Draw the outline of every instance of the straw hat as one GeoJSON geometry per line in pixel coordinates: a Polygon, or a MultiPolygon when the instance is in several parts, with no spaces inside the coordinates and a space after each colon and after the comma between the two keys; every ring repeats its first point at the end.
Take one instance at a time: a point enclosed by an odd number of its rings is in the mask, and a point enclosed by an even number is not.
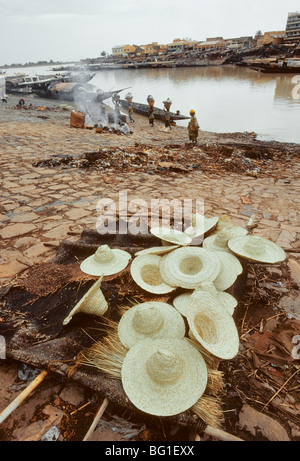
{"type": "Polygon", "coordinates": [[[64,325],[68,324],[71,320],[74,315],[81,312],[91,315],[101,316],[108,310],[108,305],[102,292],[100,287],[102,280],[101,276],[98,281],[92,285],[92,286],[87,292],[80,300],[71,311],[68,316],[64,319],[63,324],[64,325]]]}
{"type": "Polygon", "coordinates": [[[286,259],[286,255],[283,249],[276,244],[269,240],[258,236],[243,236],[241,237],[236,237],[229,240],[228,245],[231,251],[245,259],[265,263],[278,263],[283,261],[286,259]]]}
{"type": "Polygon", "coordinates": [[[207,385],[207,368],[203,358],[196,348],[191,345],[186,339],[145,339],[136,343],[128,352],[123,362],[121,374],[123,388],[129,399],[137,408],[146,413],[157,416],[172,416],[188,410],[198,401],[204,392],[207,385]]]}
{"type": "Polygon", "coordinates": [[[165,245],[167,246],[163,246],[155,247],[139,251],[135,253],[135,256],[140,256],[150,254],[162,255],[174,250],[175,249],[179,248],[179,245],[165,245]]]}
{"type": "Polygon", "coordinates": [[[220,305],[219,301],[208,293],[201,292],[192,293],[190,307],[191,313],[187,318],[190,329],[193,336],[202,346],[205,349],[213,355],[221,359],[232,359],[237,355],[239,348],[239,338],[237,329],[234,321],[231,315],[220,305]]]}
{"type": "Polygon", "coordinates": [[[197,247],[181,247],[162,257],[160,267],[160,271],[163,281],[171,286],[191,289],[195,289],[202,282],[215,280],[219,273],[221,268],[220,262],[216,255],[205,249],[197,247]]]}
{"type": "Polygon", "coordinates": [[[138,341],[149,337],[154,339],[159,338],[183,338],[185,335],[185,324],[183,318],[178,311],[168,304],[161,302],[147,302],[145,303],[139,304],[127,310],[123,316],[122,316],[118,325],[118,332],[120,340],[125,347],[129,349],[138,341]]]}
{"type": "Polygon", "coordinates": [[[106,245],[101,245],[93,255],[87,258],[81,263],[80,268],[84,273],[95,276],[99,276],[103,275],[106,276],[116,274],[120,272],[125,269],[131,259],[131,255],[127,252],[123,250],[117,249],[111,249],[106,245]]]}
{"type": "Polygon", "coordinates": [[[150,231],[153,235],[166,242],[169,242],[174,244],[183,245],[188,245],[192,240],[188,235],[181,231],[170,228],[159,227],[155,227],[150,229],[150,231]]]}
{"type": "Polygon", "coordinates": [[[203,243],[203,247],[211,251],[223,251],[231,253],[229,248],[227,244],[229,240],[234,237],[248,234],[247,230],[241,227],[235,226],[226,226],[226,227],[212,235],[204,239],[203,243]]]}
{"type": "MultiPolygon", "coordinates": [[[[238,303],[236,299],[231,295],[229,293],[225,293],[216,289],[214,283],[210,282],[203,282],[193,293],[199,293],[199,297],[202,293],[206,294],[209,293],[213,297],[215,297],[218,303],[225,308],[227,312],[233,316],[234,310],[238,303]]],[[[176,297],[173,301],[174,306],[183,316],[187,317],[191,313],[191,309],[190,305],[193,292],[186,292],[176,297]]]]}
{"type": "Polygon", "coordinates": [[[237,257],[230,253],[218,251],[214,252],[220,261],[221,265],[221,269],[217,277],[213,282],[216,289],[220,291],[224,291],[231,287],[234,283],[239,275],[243,273],[243,268],[240,262],[237,257]]]}
{"type": "Polygon", "coordinates": [[[158,294],[163,294],[172,292],[175,288],[165,283],[161,276],[160,269],[160,265],[162,258],[161,256],[153,254],[144,254],[146,255],[137,256],[133,261],[130,269],[133,280],[142,288],[146,291],[151,293],[158,294]]]}
{"type": "Polygon", "coordinates": [[[193,239],[205,234],[215,226],[217,225],[219,218],[217,217],[212,217],[208,218],[198,213],[192,215],[192,219],[191,226],[186,229],[185,232],[188,235],[193,239]]]}

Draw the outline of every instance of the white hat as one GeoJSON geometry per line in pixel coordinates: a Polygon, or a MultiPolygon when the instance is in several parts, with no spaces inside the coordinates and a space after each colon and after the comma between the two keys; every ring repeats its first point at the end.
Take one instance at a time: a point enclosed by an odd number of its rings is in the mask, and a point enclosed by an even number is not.
{"type": "Polygon", "coordinates": [[[102,292],[100,287],[102,280],[101,276],[98,281],[92,285],[92,286],[87,292],[80,300],[71,311],[68,316],[64,319],[63,324],[64,325],[68,324],[74,315],[80,312],[83,312],[90,315],[102,316],[108,309],[108,305],[102,292]]]}
{"type": "Polygon", "coordinates": [[[123,250],[117,249],[111,249],[106,245],[101,245],[93,255],[87,258],[81,263],[80,268],[84,273],[95,276],[106,276],[116,274],[120,272],[125,269],[131,259],[131,255],[127,252],[123,250]]]}
{"type": "Polygon", "coordinates": [[[242,237],[236,237],[229,240],[228,245],[231,251],[245,259],[265,263],[278,263],[283,261],[286,259],[286,255],[283,249],[276,244],[269,240],[258,236],[244,236],[242,237]]]}
{"type": "Polygon", "coordinates": [[[228,226],[208,237],[204,239],[203,243],[203,247],[211,251],[220,251],[231,252],[227,245],[229,240],[234,237],[241,235],[245,235],[248,233],[246,229],[236,226],[228,226]]]}
{"type": "MultiPolygon", "coordinates": [[[[238,303],[234,297],[228,293],[222,291],[218,291],[215,287],[214,283],[210,282],[203,282],[194,292],[201,293],[201,292],[208,293],[213,297],[215,297],[219,304],[224,307],[229,314],[233,316],[234,310],[238,303]]],[[[192,292],[187,292],[178,296],[173,300],[173,304],[175,307],[183,316],[188,317],[189,313],[191,313],[191,309],[190,304],[191,300],[192,292]]]]}
{"type": "Polygon", "coordinates": [[[154,339],[159,338],[184,338],[186,329],[183,318],[178,311],[168,304],[161,302],[147,302],[133,306],[127,310],[120,320],[118,326],[118,332],[120,340],[125,347],[129,349],[138,341],[149,337],[154,339]]]}
{"type": "Polygon", "coordinates": [[[217,290],[224,291],[231,287],[234,283],[239,275],[243,273],[243,268],[240,262],[237,257],[230,253],[218,251],[214,252],[220,261],[221,265],[221,269],[217,277],[213,282],[217,290]]]}
{"type": "Polygon", "coordinates": [[[193,240],[186,234],[178,230],[170,228],[159,227],[155,227],[150,229],[150,231],[153,235],[162,240],[168,242],[175,244],[182,245],[188,245],[193,240]]]}
{"type": "Polygon", "coordinates": [[[233,318],[220,304],[216,299],[208,293],[200,292],[192,293],[190,307],[191,313],[187,318],[190,329],[194,337],[202,346],[206,350],[213,355],[221,359],[232,359],[237,355],[239,348],[239,338],[237,329],[233,318]]]}
{"type": "Polygon", "coordinates": [[[151,254],[162,255],[174,250],[175,249],[179,248],[179,245],[165,245],[167,246],[162,246],[154,247],[147,249],[142,250],[135,253],[135,256],[140,256],[148,254],[151,254]]]}
{"type": "Polygon", "coordinates": [[[191,226],[186,229],[185,232],[188,235],[193,239],[205,234],[215,226],[217,225],[219,218],[217,217],[212,217],[208,218],[198,213],[192,215],[192,219],[191,226]]]}
{"type": "Polygon", "coordinates": [[[171,416],[184,412],[193,406],[201,397],[207,387],[207,368],[203,358],[196,348],[191,345],[186,339],[179,339],[145,339],[137,342],[128,352],[123,362],[121,374],[123,388],[127,396],[134,406],[146,413],[157,416],[171,416]]]}
{"type": "Polygon", "coordinates": [[[133,261],[130,268],[132,278],[138,285],[146,291],[151,293],[158,294],[164,294],[172,292],[175,288],[165,283],[161,276],[160,269],[160,265],[162,258],[161,256],[153,254],[146,254],[141,256],[137,256],[133,261]]]}
{"type": "Polygon", "coordinates": [[[199,247],[181,247],[162,257],[160,268],[162,278],[169,286],[180,287],[188,289],[195,289],[202,282],[215,280],[220,271],[221,267],[219,259],[210,251],[199,247]]]}

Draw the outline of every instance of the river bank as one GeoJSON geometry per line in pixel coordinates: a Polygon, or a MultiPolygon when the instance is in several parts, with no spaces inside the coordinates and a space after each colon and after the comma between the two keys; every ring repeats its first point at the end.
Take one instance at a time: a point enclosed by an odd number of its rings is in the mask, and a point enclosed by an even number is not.
{"type": "MultiPolygon", "coordinates": [[[[206,215],[229,215],[236,226],[247,227],[250,222],[255,225],[254,232],[277,243],[287,251],[287,261],[273,268],[251,267],[245,293],[235,317],[241,339],[240,353],[236,359],[221,365],[226,381],[223,398],[224,420],[221,428],[246,440],[284,439],[298,440],[300,435],[297,377],[291,378],[295,370],[287,352],[283,364],[275,367],[263,356],[264,363],[259,354],[265,352],[258,339],[277,335],[283,324],[286,328],[299,319],[299,254],[300,244],[299,199],[300,183],[299,144],[257,141],[255,133],[217,133],[200,131],[198,146],[190,146],[185,126],[174,126],[171,131],[164,131],[164,124],[156,121],[152,129],[145,117],[136,116],[129,135],[107,131],[97,134],[96,130],[70,128],[70,103],[48,101],[28,96],[25,108],[16,108],[17,98],[9,98],[9,103],[0,107],[1,165],[0,241],[1,257],[0,275],[2,302],[10,287],[16,287],[30,269],[53,260],[63,240],[76,243],[84,231],[95,230],[98,216],[97,205],[100,198],[111,198],[117,205],[120,192],[127,191],[128,199],[141,198],[150,204],[154,198],[169,199],[204,198],[206,215]],[[264,405],[282,388],[279,393],[265,409],[264,405]]],[[[70,381],[59,380],[53,375],[41,385],[40,390],[11,415],[0,428],[0,440],[39,440],[54,424],[60,431],[60,440],[82,440],[99,405],[92,391],[70,381]]],[[[1,364],[0,412],[20,392],[20,363],[7,361],[1,364]]],[[[192,440],[193,435],[178,427],[148,425],[136,439],[143,440],[192,440]]],[[[115,440],[112,430],[104,432],[103,428],[95,434],[96,440],[115,440]]],[[[109,418],[118,411],[112,404],[108,409],[109,418]]]]}

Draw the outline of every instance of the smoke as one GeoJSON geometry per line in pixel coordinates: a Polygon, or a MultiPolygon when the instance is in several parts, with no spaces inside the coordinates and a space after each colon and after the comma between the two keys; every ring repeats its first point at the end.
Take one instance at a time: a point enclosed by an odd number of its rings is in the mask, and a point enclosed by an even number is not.
{"type": "Polygon", "coordinates": [[[106,109],[104,103],[98,99],[98,95],[103,93],[103,91],[96,88],[91,91],[81,86],[77,90],[74,96],[74,102],[76,110],[80,111],[85,113],[85,123],[88,125],[96,125],[104,127],[108,127],[108,118],[106,113],[106,109]]]}
{"type": "Polygon", "coordinates": [[[5,77],[1,76],[0,77],[0,98],[3,102],[4,99],[6,99],[6,93],[5,95],[6,90],[6,86],[5,77]]]}

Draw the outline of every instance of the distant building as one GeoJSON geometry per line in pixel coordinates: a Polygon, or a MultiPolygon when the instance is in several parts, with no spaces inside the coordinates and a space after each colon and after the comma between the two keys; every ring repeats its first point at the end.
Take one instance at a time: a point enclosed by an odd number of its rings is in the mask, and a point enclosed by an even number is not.
{"type": "Polygon", "coordinates": [[[225,50],[226,47],[225,40],[221,39],[223,40],[207,40],[204,42],[199,42],[196,47],[196,49],[200,50],[205,52],[206,51],[214,50],[219,51],[225,50]]]}
{"type": "Polygon", "coordinates": [[[225,42],[226,44],[226,48],[233,48],[231,49],[240,48],[250,48],[256,45],[256,40],[251,36],[245,36],[243,37],[234,38],[226,39],[225,42]]]}
{"type": "Polygon", "coordinates": [[[257,39],[257,44],[258,46],[265,45],[277,45],[283,43],[283,42],[285,35],[285,31],[272,31],[270,32],[265,32],[263,36],[259,36],[257,39]]]}
{"type": "Polygon", "coordinates": [[[290,43],[295,43],[300,42],[300,12],[296,12],[294,13],[289,13],[288,16],[285,34],[284,41],[290,43]]]}
{"type": "Polygon", "coordinates": [[[113,47],[112,50],[112,55],[115,56],[121,56],[126,54],[133,53],[137,50],[138,47],[134,45],[125,44],[127,45],[122,45],[113,47]]]}
{"type": "Polygon", "coordinates": [[[200,41],[190,40],[177,38],[175,39],[174,39],[172,43],[168,44],[167,43],[168,51],[179,51],[190,50],[195,48],[199,42],[200,41]]]}

